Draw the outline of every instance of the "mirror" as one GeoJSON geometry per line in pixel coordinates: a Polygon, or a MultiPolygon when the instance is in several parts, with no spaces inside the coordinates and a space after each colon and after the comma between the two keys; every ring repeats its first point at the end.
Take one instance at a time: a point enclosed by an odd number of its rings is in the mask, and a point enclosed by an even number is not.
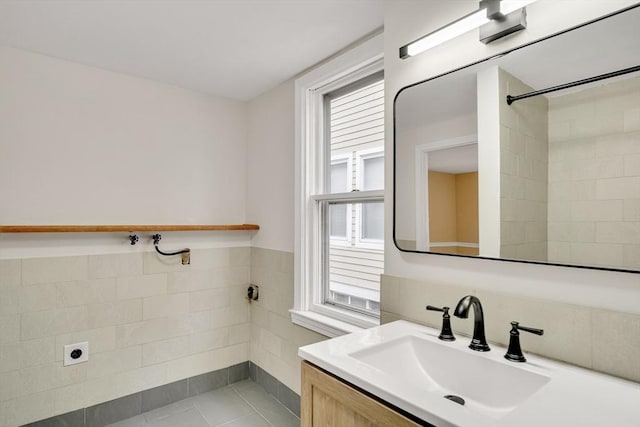
{"type": "Polygon", "coordinates": [[[640,272],[640,24],[640,6],[635,6],[585,25],[404,88],[398,92],[394,105],[394,240],[399,250],[640,272]],[[508,104],[507,96],[516,97],[508,104]]]}

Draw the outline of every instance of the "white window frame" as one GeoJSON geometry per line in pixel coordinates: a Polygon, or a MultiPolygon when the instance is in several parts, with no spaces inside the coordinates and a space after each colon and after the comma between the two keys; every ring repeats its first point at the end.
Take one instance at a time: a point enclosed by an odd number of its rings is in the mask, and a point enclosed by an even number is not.
{"type": "MultiPolygon", "coordinates": [[[[350,246],[353,238],[352,233],[352,220],[351,205],[347,203],[346,213],[345,234],[345,238],[335,237],[330,235],[330,243],[334,245],[348,247],[350,246]]],[[[346,163],[347,167],[347,177],[345,185],[344,192],[348,192],[351,191],[353,170],[352,163],[352,157],[351,153],[345,153],[345,154],[334,156],[331,160],[331,166],[342,163],[346,163]]]]}
{"type": "MultiPolygon", "coordinates": [[[[322,236],[318,203],[323,197],[315,197],[323,188],[326,172],[321,165],[325,164],[328,150],[323,150],[326,130],[321,120],[324,109],[323,100],[324,95],[383,70],[383,55],[384,47],[382,34],[378,34],[352,49],[314,69],[295,81],[295,228],[294,307],[290,310],[292,322],[330,337],[341,335],[377,325],[379,321],[368,316],[321,304],[324,297],[321,282],[320,244],[322,236]]],[[[384,191],[359,192],[358,197],[384,198],[384,191]]],[[[348,193],[327,195],[332,199],[338,198],[347,201],[355,195],[348,193]]]]}
{"type": "MultiPolygon", "coordinates": [[[[358,204],[356,207],[355,232],[355,246],[359,248],[384,250],[384,239],[360,239],[363,224],[362,209],[362,204],[358,204]]],[[[356,152],[356,188],[361,189],[365,186],[363,184],[364,176],[364,161],[368,159],[379,157],[384,157],[384,147],[380,147],[361,150],[356,152]]]]}

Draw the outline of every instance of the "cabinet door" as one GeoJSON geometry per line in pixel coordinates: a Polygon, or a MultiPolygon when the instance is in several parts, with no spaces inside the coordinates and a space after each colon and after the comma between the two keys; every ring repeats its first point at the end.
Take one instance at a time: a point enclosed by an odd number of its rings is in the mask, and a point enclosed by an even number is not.
{"type": "Polygon", "coordinates": [[[412,421],[378,401],[364,394],[305,361],[302,366],[301,427],[414,427],[422,425],[412,421]]]}

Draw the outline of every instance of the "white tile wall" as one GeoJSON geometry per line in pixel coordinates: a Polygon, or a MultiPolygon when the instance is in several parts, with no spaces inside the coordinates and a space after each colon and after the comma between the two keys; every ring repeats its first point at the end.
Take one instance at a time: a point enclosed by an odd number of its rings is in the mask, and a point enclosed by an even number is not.
{"type": "MultiPolygon", "coordinates": [[[[501,208],[501,256],[507,258],[547,261],[547,232],[548,200],[553,199],[548,184],[548,136],[547,101],[543,96],[508,105],[504,102],[500,102],[500,108],[501,208]]],[[[502,69],[499,73],[500,99],[505,100],[508,93],[523,93],[534,90],[502,69]]]]}
{"type": "Polygon", "coordinates": [[[549,261],[637,269],[640,262],[637,255],[640,251],[640,107],[640,78],[636,77],[549,99],[549,196],[552,201],[569,200],[563,204],[551,202],[549,206],[549,261]]]}
{"type": "Polygon", "coordinates": [[[22,259],[22,285],[30,285],[42,283],[54,283],[88,279],[88,257],[82,256],[77,256],[73,257],[39,258],[22,259]]]}
{"type": "Polygon", "coordinates": [[[0,427],[15,426],[110,400],[125,395],[248,360],[250,335],[249,306],[244,296],[248,285],[250,248],[218,248],[192,251],[191,265],[183,266],[179,259],[160,259],[156,253],[146,253],[4,260],[0,260],[0,427]],[[88,341],[90,346],[90,362],[68,367],[62,367],[63,345],[88,341]]]}

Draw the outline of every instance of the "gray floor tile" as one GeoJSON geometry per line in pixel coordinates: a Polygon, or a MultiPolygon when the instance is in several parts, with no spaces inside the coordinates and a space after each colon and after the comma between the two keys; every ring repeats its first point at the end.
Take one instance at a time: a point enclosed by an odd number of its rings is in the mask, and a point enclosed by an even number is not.
{"type": "Polygon", "coordinates": [[[193,398],[188,398],[147,412],[143,414],[146,420],[149,422],[155,419],[164,417],[186,411],[195,407],[195,403],[193,398]]]}
{"type": "Polygon", "coordinates": [[[249,387],[237,391],[256,411],[269,421],[272,425],[280,427],[291,427],[300,425],[299,418],[286,408],[265,390],[260,387],[249,387]]]}
{"type": "Polygon", "coordinates": [[[155,419],[149,422],[147,426],[151,427],[211,427],[197,408],[194,407],[187,410],[165,417],[155,419]]]}
{"type": "Polygon", "coordinates": [[[230,386],[231,387],[236,390],[241,390],[249,388],[262,388],[258,384],[253,381],[249,379],[248,380],[240,381],[235,383],[230,386]]]}
{"type": "Polygon", "coordinates": [[[148,425],[144,416],[145,415],[140,415],[115,423],[109,425],[106,427],[147,427],[148,425]]]}
{"type": "Polygon", "coordinates": [[[216,426],[235,419],[249,415],[255,412],[249,404],[244,400],[230,387],[198,395],[193,398],[196,406],[211,425],[216,426]]]}
{"type": "Polygon", "coordinates": [[[110,425],[109,427],[220,427],[299,427],[299,419],[272,396],[260,385],[250,380],[244,380],[223,388],[179,401],[110,425]]]}
{"type": "Polygon", "coordinates": [[[254,414],[234,420],[216,427],[272,427],[272,425],[266,421],[263,417],[258,414],[254,414]]]}

